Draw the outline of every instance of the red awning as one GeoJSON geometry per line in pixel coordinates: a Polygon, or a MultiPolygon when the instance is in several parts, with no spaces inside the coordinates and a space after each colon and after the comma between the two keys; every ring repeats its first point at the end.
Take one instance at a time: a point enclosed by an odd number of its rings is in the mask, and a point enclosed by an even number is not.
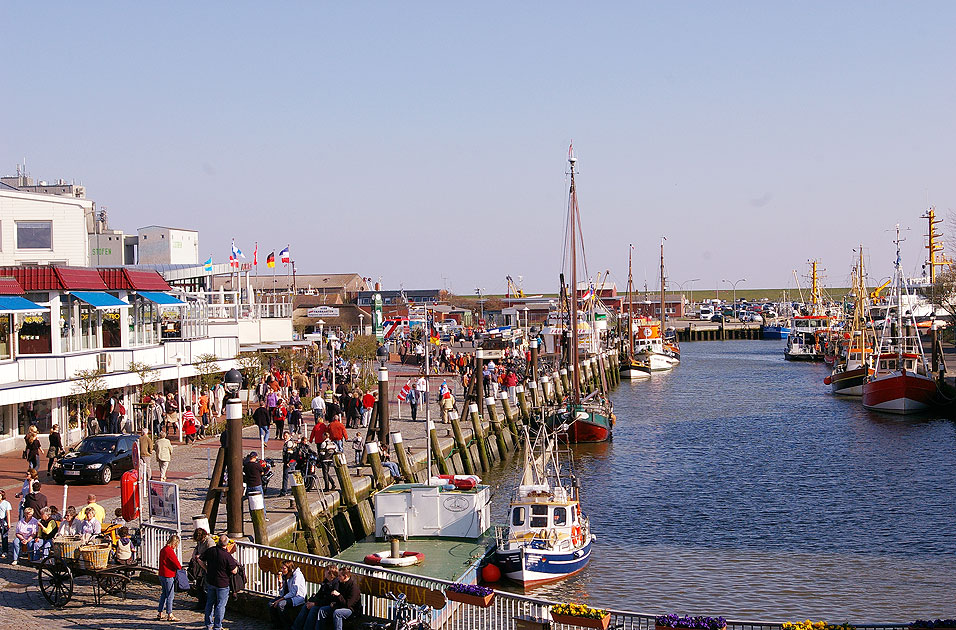
{"type": "Polygon", "coordinates": [[[58,266],[44,266],[42,267],[6,267],[0,268],[0,276],[9,276],[15,278],[24,291],[28,292],[39,291],[90,290],[104,291],[108,289],[95,269],[89,268],[58,266]]]}
{"type": "Polygon", "coordinates": [[[23,289],[14,277],[0,277],[0,295],[23,295],[24,291],[23,289]]]}
{"type": "Polygon", "coordinates": [[[110,290],[168,291],[170,287],[160,274],[153,270],[137,270],[121,268],[98,268],[99,274],[110,290]]]}

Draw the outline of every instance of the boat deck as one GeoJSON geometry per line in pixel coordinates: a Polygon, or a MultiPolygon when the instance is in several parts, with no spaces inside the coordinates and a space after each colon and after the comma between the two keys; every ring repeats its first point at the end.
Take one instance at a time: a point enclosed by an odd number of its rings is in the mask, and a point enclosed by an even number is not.
{"type": "MultiPolygon", "coordinates": [[[[495,543],[494,528],[490,528],[480,539],[411,538],[400,543],[401,551],[415,551],[425,554],[425,559],[421,564],[404,567],[387,567],[388,569],[401,571],[408,574],[466,583],[474,583],[477,567],[486,556],[494,552],[495,543]]],[[[373,537],[357,543],[335,557],[346,561],[361,562],[368,554],[388,552],[390,544],[386,541],[376,541],[373,537]]]]}

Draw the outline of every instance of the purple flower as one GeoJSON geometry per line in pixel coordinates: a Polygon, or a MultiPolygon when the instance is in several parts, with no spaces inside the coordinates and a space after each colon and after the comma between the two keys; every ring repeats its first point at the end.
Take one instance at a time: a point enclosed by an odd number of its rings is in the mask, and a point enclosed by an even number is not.
{"type": "Polygon", "coordinates": [[[925,629],[944,628],[952,628],[956,627],[956,619],[936,619],[934,620],[917,620],[910,625],[911,628],[925,629]]]}
{"type": "Polygon", "coordinates": [[[476,596],[477,597],[484,597],[493,593],[493,589],[477,585],[471,585],[459,583],[455,583],[454,585],[448,586],[446,590],[459,593],[476,596]]]}
{"type": "Polygon", "coordinates": [[[726,620],[722,617],[706,617],[700,616],[694,617],[686,616],[682,617],[672,614],[655,617],[656,625],[673,628],[689,628],[695,630],[720,630],[726,627],[726,620]]]}

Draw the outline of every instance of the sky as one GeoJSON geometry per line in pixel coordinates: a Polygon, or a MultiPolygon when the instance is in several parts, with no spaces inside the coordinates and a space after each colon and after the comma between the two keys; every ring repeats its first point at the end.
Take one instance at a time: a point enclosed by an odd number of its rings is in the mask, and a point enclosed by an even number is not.
{"type": "Polygon", "coordinates": [[[856,248],[863,244],[873,282],[892,274],[894,224],[904,226],[904,270],[919,274],[926,223],[918,217],[932,204],[944,219],[956,206],[953,148],[956,137],[956,3],[948,2],[304,2],[4,3],[0,42],[6,72],[0,86],[0,173],[11,174],[23,159],[33,178],[75,180],[109,214],[111,226],[131,232],[146,224],[199,229],[201,256],[225,263],[233,237],[249,259],[257,241],[260,255],[290,245],[298,273],[354,272],[383,282],[384,288],[446,288],[457,293],[504,293],[509,274],[529,292],[557,291],[567,207],[567,150],[572,138],[578,159],[577,182],[589,275],[606,272],[624,289],[629,245],[634,244],[634,282],[656,288],[660,239],[664,235],[667,275],[673,289],[729,288],[728,279],[742,288],[795,287],[794,269],[805,287],[808,259],[820,260],[830,286],[848,286],[856,248]]]}

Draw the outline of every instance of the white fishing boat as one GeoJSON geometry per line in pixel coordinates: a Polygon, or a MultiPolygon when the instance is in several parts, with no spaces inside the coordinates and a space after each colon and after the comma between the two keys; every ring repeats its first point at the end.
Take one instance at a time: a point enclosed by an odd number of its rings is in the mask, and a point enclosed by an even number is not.
{"type": "Polygon", "coordinates": [[[509,512],[509,527],[498,531],[495,561],[505,577],[526,587],[561,580],[581,571],[588,563],[594,538],[591,532],[588,518],[582,512],[577,488],[573,474],[563,477],[558,455],[558,441],[556,435],[542,427],[533,446],[525,432],[525,462],[522,475],[511,500],[509,512]]]}

